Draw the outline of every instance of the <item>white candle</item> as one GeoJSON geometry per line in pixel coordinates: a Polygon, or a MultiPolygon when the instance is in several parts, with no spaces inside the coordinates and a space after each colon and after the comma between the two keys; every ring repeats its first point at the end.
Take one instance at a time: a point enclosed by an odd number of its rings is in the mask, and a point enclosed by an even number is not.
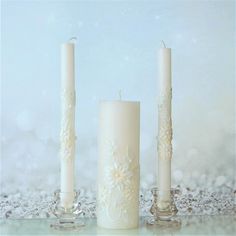
{"type": "Polygon", "coordinates": [[[97,212],[97,224],[102,227],[114,229],[125,229],[137,227],[139,220],[139,150],[140,128],[140,106],[139,102],[118,101],[113,101],[109,102],[103,102],[100,104],[99,131],[99,151],[98,174],[97,212]]]}
{"type": "Polygon", "coordinates": [[[158,110],[158,117],[159,115],[158,124],[159,129],[158,136],[158,177],[159,199],[159,207],[165,207],[165,202],[168,202],[170,200],[171,178],[171,169],[172,147],[172,130],[171,107],[172,92],[171,79],[171,48],[166,48],[163,42],[163,46],[160,50],[159,55],[160,65],[159,63],[160,88],[160,92],[158,110]]]}
{"type": "Polygon", "coordinates": [[[60,148],[61,170],[61,206],[65,208],[70,208],[72,205],[74,197],[74,175],[75,163],[74,165],[75,157],[75,89],[74,66],[74,43],[66,43],[61,45],[61,121],[60,148]]]}

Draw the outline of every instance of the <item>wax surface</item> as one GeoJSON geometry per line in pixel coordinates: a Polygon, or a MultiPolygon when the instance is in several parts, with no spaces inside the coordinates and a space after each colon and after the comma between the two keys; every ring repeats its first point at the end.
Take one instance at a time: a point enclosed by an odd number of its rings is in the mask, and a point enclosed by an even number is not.
{"type": "Polygon", "coordinates": [[[74,67],[74,44],[70,43],[66,43],[61,46],[61,102],[61,132],[60,136],[61,140],[60,152],[61,164],[61,205],[66,208],[68,208],[72,206],[74,195],[74,170],[75,148],[75,90],[74,67]]]}
{"type": "Polygon", "coordinates": [[[140,128],[140,107],[139,102],[113,101],[115,102],[102,102],[100,105],[100,115],[99,119],[100,123],[99,132],[99,151],[98,174],[97,212],[97,221],[98,225],[105,228],[122,229],[134,228],[138,226],[139,218],[139,150],[140,128]]]}
{"type": "Polygon", "coordinates": [[[160,67],[159,68],[159,75],[160,89],[158,111],[158,125],[159,129],[158,134],[158,187],[160,192],[161,200],[166,201],[170,200],[171,177],[171,169],[172,147],[172,131],[171,108],[172,90],[171,85],[171,49],[167,48],[161,48],[159,54],[160,67]]]}

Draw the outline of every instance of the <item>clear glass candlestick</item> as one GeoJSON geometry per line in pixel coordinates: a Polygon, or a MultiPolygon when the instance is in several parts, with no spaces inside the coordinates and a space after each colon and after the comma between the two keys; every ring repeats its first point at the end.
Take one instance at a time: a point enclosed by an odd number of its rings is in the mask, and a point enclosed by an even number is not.
{"type": "Polygon", "coordinates": [[[86,225],[78,219],[79,215],[83,214],[81,208],[80,210],[80,205],[78,201],[79,192],[75,191],[74,192],[74,198],[73,202],[71,206],[67,208],[63,207],[61,203],[62,196],[66,194],[62,192],[59,191],[61,190],[56,190],[54,193],[55,200],[51,207],[51,212],[56,216],[58,220],[54,223],[50,225],[53,229],[60,230],[75,230],[82,229],[80,228],[86,225]]]}
{"type": "Polygon", "coordinates": [[[174,192],[175,191],[171,190],[168,192],[159,191],[157,188],[152,188],[151,192],[152,192],[153,199],[152,204],[150,211],[150,212],[152,216],[148,219],[147,223],[150,225],[157,225],[167,227],[171,225],[175,227],[180,227],[181,223],[181,222],[176,216],[176,215],[178,211],[175,204],[174,199],[174,192]]]}

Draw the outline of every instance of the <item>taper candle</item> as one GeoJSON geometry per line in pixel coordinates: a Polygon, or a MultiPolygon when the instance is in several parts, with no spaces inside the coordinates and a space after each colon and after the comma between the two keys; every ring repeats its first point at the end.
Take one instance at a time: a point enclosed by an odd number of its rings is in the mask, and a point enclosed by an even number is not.
{"type": "Polygon", "coordinates": [[[65,208],[69,208],[72,206],[74,198],[74,189],[75,155],[75,87],[74,64],[74,43],[70,42],[62,44],[61,49],[61,121],[60,148],[61,170],[61,206],[65,208]]]}
{"type": "Polygon", "coordinates": [[[171,48],[166,48],[164,42],[162,42],[163,45],[159,52],[159,86],[160,86],[158,110],[158,125],[159,129],[158,136],[158,177],[159,199],[159,208],[162,205],[166,202],[170,201],[171,177],[171,169],[172,147],[172,129],[171,106],[172,93],[171,78],[171,48]]]}

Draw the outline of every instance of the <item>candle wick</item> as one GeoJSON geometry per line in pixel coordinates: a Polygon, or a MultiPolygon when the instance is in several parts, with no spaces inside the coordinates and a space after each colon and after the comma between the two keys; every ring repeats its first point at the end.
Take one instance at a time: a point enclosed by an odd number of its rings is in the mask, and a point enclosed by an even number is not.
{"type": "Polygon", "coordinates": [[[120,89],[119,92],[119,99],[122,100],[121,91],[120,89]]]}
{"type": "Polygon", "coordinates": [[[166,46],[163,40],[161,40],[161,43],[162,47],[166,48],[166,46]]]}
{"type": "Polygon", "coordinates": [[[77,41],[77,37],[72,37],[69,39],[69,43],[70,42],[75,44],[77,41]]]}

